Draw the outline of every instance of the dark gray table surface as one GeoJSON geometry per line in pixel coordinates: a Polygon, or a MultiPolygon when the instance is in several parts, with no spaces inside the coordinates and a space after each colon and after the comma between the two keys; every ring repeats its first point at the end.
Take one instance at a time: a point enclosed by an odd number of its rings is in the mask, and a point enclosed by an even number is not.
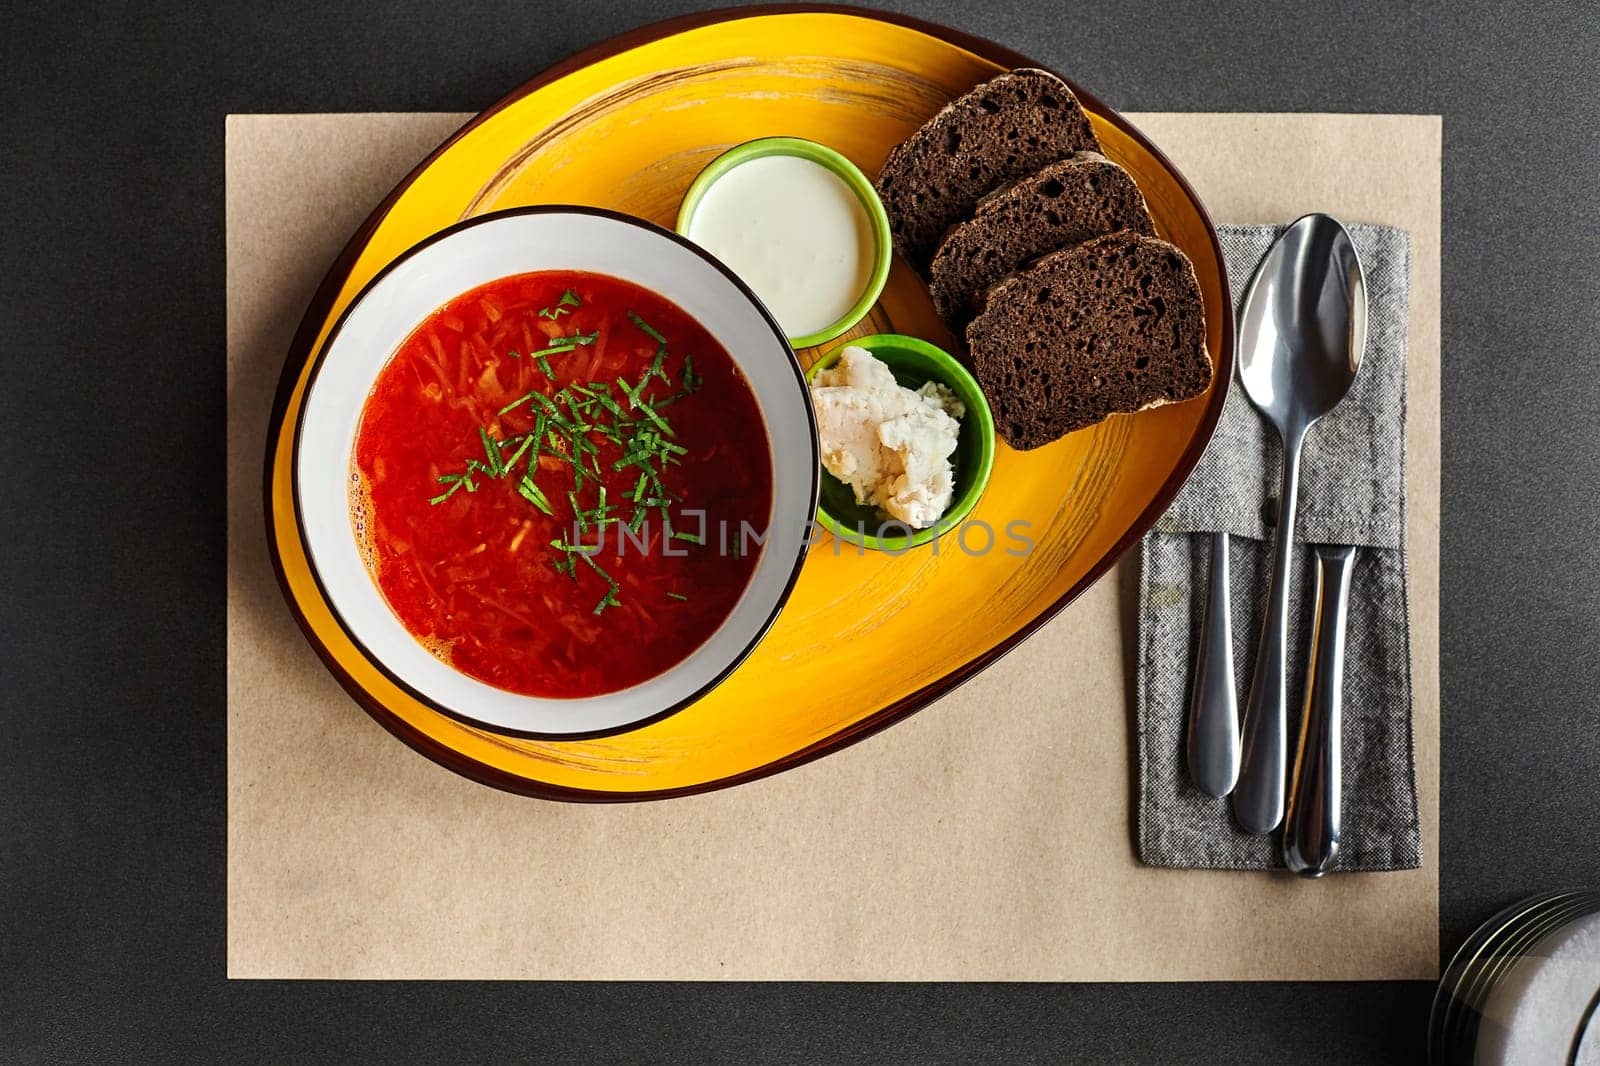
{"type": "MultiPolygon", "coordinates": [[[[1337,1063],[1420,1061],[1430,984],[907,985],[228,982],[224,976],[225,821],[223,117],[230,112],[479,110],[556,59],[618,32],[699,4],[408,2],[390,6],[229,0],[210,9],[169,2],[7,7],[0,34],[2,376],[0,484],[0,1061],[593,1061],[1337,1063]]],[[[1308,5],[1269,0],[1215,4],[940,0],[899,9],[995,38],[1071,75],[1118,107],[1134,110],[1419,112],[1444,114],[1442,668],[1441,940],[1447,954],[1493,909],[1537,889],[1600,882],[1600,499],[1600,267],[1600,30],[1590,4],[1308,5]]]]}

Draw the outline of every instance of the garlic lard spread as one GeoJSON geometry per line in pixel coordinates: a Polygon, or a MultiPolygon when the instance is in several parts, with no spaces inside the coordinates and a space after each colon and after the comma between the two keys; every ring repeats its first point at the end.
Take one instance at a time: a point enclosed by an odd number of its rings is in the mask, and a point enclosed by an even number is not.
{"type": "Polygon", "coordinates": [[[889,367],[863,348],[847,346],[836,365],[818,374],[810,390],[818,421],[823,465],[832,475],[852,488],[858,503],[870,505],[915,529],[931,526],[949,509],[954,493],[952,455],[956,448],[964,405],[945,384],[930,381],[916,391],[897,384],[889,367]]]}

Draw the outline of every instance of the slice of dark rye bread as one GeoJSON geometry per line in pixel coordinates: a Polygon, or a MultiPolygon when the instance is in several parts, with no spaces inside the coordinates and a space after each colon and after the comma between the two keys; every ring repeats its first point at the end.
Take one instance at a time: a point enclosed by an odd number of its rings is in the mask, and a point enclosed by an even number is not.
{"type": "Polygon", "coordinates": [[[1096,153],[1082,152],[1050,164],[1036,173],[983,198],[971,219],[952,227],[928,267],[930,291],[940,314],[957,332],[979,309],[986,290],[1035,258],[1119,230],[1153,237],[1154,227],[1145,200],[1127,171],[1096,153]]]}
{"type": "Polygon", "coordinates": [[[1044,165],[1082,150],[1098,151],[1100,147],[1087,116],[1066,83],[1047,71],[1025,68],[1003,74],[955,99],[888,155],[875,184],[888,213],[896,249],[922,272],[950,225],[968,217],[983,194],[1037,171],[1044,165]]]}
{"type": "Polygon", "coordinates": [[[1154,238],[1119,232],[1050,255],[991,289],[983,312],[969,324],[966,334],[976,376],[992,406],[998,432],[1007,443],[1019,450],[1033,449],[1115,414],[1193,397],[1206,390],[1214,373],[1207,348],[1203,301],[1192,265],[1177,247],[1154,238]]]}

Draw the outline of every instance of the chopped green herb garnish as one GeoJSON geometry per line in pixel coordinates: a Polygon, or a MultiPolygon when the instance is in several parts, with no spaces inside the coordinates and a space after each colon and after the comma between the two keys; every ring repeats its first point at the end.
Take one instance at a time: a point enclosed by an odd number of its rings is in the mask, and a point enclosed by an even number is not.
{"type": "Polygon", "coordinates": [[[460,475],[440,475],[437,480],[442,483],[450,484],[451,488],[444,493],[431,499],[430,504],[435,506],[448,499],[465,484],[471,492],[474,489],[469,474],[460,475]]]}
{"type": "Polygon", "coordinates": [[[589,346],[594,344],[598,337],[598,331],[586,335],[580,334],[562,338],[552,338],[544,349],[544,354],[555,354],[571,351],[581,346],[589,346]]]}
{"type": "MultiPolygon", "coordinates": [[[[594,393],[594,402],[618,419],[626,419],[626,413],[607,392],[594,393]]],[[[611,439],[616,439],[614,422],[611,426],[601,427],[611,439]]]]}
{"type": "Polygon", "coordinates": [[[573,511],[577,531],[580,537],[587,527],[586,514],[578,502],[576,494],[578,489],[567,491],[567,500],[573,511]]]}
{"type": "Polygon", "coordinates": [[[662,432],[670,436],[674,434],[667,422],[648,404],[641,403],[637,405],[639,410],[662,432]]]}
{"type": "Polygon", "coordinates": [[[688,601],[688,596],[674,592],[669,592],[665,595],[672,599],[680,601],[688,601]]]}
{"type": "MultiPolygon", "coordinates": [[[[672,530],[671,509],[680,500],[662,483],[662,469],[678,462],[688,449],[672,440],[676,433],[662,411],[703,384],[686,356],[678,391],[651,392],[649,383],[658,378],[670,389],[673,383],[665,369],[669,354],[666,337],[631,310],[629,319],[658,346],[653,358],[636,383],[619,377],[613,382],[571,382],[550,394],[535,388],[499,410],[501,417],[524,407],[533,418],[533,428],[510,434],[493,423],[478,428],[485,458],[466,459],[461,473],[438,476],[446,490],[430,500],[441,504],[462,488],[475,493],[477,474],[493,480],[512,475],[517,493],[546,516],[557,514],[545,487],[537,484],[542,454],[548,453],[570,466],[572,481],[564,496],[572,514],[574,539],[582,542],[591,531],[603,531],[607,525],[624,525],[636,536],[653,511],[659,513],[667,538],[704,545],[703,534],[672,530]],[[631,489],[620,490],[623,503],[612,503],[602,474],[601,445],[614,446],[621,457],[610,464],[613,471],[634,467],[638,472],[631,489]]],[[[602,576],[609,587],[593,611],[595,615],[618,604],[619,585],[596,560],[599,544],[588,547],[559,538],[549,542],[557,555],[552,568],[576,580],[578,559],[602,576]]],[[[528,353],[549,382],[557,380],[550,357],[598,343],[599,330],[549,339],[544,347],[528,353]]],[[[582,303],[571,289],[540,316],[553,321],[582,303]]],[[[686,594],[668,593],[671,599],[687,600],[686,594]]],[[[512,350],[508,356],[521,360],[524,353],[512,350]]]]}
{"type": "Polygon", "coordinates": [[[524,436],[509,460],[505,461],[504,466],[505,471],[509,473],[516,464],[534,443],[534,438],[531,436],[524,436]]]}
{"type": "Polygon", "coordinates": [[[570,308],[580,306],[581,302],[573,289],[567,289],[554,307],[542,309],[539,313],[539,317],[553,320],[557,319],[563,314],[570,313],[570,308]]]}
{"type": "Polygon", "coordinates": [[[526,476],[517,484],[518,492],[526,499],[546,515],[553,515],[554,511],[543,491],[535,484],[530,476],[526,476]]]}
{"type": "Polygon", "coordinates": [[[504,472],[501,455],[496,441],[490,437],[486,429],[480,426],[479,431],[480,438],[487,458],[490,476],[497,478],[501,476],[504,472]]]}
{"type": "Polygon", "coordinates": [[[627,314],[628,318],[660,346],[667,346],[667,341],[662,334],[647,323],[636,313],[630,310],[627,314]]]}
{"type": "Polygon", "coordinates": [[[552,564],[557,573],[562,573],[576,580],[576,556],[580,553],[573,547],[560,538],[549,541],[551,547],[563,553],[563,558],[552,564]]]}
{"type": "Polygon", "coordinates": [[[618,377],[616,381],[622,392],[628,399],[630,409],[636,408],[640,403],[638,391],[631,386],[622,378],[618,377]]]}
{"type": "Polygon", "coordinates": [[[638,464],[650,457],[649,449],[637,449],[629,452],[612,464],[612,470],[620,470],[630,465],[638,464]]]}
{"type": "Polygon", "coordinates": [[[558,422],[565,421],[555,401],[541,392],[534,391],[529,394],[531,399],[541,406],[550,417],[558,422]]]}
{"type": "Polygon", "coordinates": [[[663,368],[667,352],[666,346],[662,345],[657,350],[651,365],[643,380],[647,381],[652,377],[658,377],[664,382],[670,382],[663,368]]]}
{"type": "Polygon", "coordinates": [[[578,549],[575,556],[581,559],[607,582],[609,586],[608,591],[597,604],[593,612],[596,616],[600,614],[608,607],[618,605],[616,594],[619,589],[617,582],[585,551],[578,549]]]}

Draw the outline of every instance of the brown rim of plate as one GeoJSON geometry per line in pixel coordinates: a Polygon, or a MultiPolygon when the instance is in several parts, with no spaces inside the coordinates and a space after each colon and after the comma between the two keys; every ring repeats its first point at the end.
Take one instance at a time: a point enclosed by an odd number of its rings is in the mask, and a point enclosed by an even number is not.
{"type": "Polygon", "coordinates": [[[1225,265],[1213,221],[1187,179],[1146,136],[1118,113],[1071,80],[1061,75],[1085,109],[1118,127],[1162,164],[1195,206],[1215,250],[1225,309],[1212,389],[1197,433],[1152,501],[1119,540],[1071,588],[1012,635],[945,676],[821,740],[771,762],[724,778],[676,788],[631,792],[580,789],[535,781],[480,763],[410,727],[353,680],[308,623],[290,588],[278,550],[272,500],[274,458],[287,406],[324,322],[368,238],[411,184],[465,134],[511,104],[547,84],[601,60],[663,38],[718,23],[785,14],[837,14],[900,25],[958,47],[1006,69],[1048,68],[1013,50],[981,37],[920,18],[847,5],[778,4],[719,9],[675,17],[621,33],[554,64],[467,122],[422,160],[383,200],[353,234],[320,283],[293,338],[272,407],[265,458],[264,509],[269,552],[278,584],[299,628],[329,670],[361,708],[396,737],[423,756],[471,780],[516,794],[573,802],[633,802],[696,795],[762,778],[798,766],[865,738],[941,698],[1003,658],[1101,578],[1154,525],[1201,457],[1219,420],[1227,389],[1215,387],[1232,379],[1235,323],[1225,265]]]}

